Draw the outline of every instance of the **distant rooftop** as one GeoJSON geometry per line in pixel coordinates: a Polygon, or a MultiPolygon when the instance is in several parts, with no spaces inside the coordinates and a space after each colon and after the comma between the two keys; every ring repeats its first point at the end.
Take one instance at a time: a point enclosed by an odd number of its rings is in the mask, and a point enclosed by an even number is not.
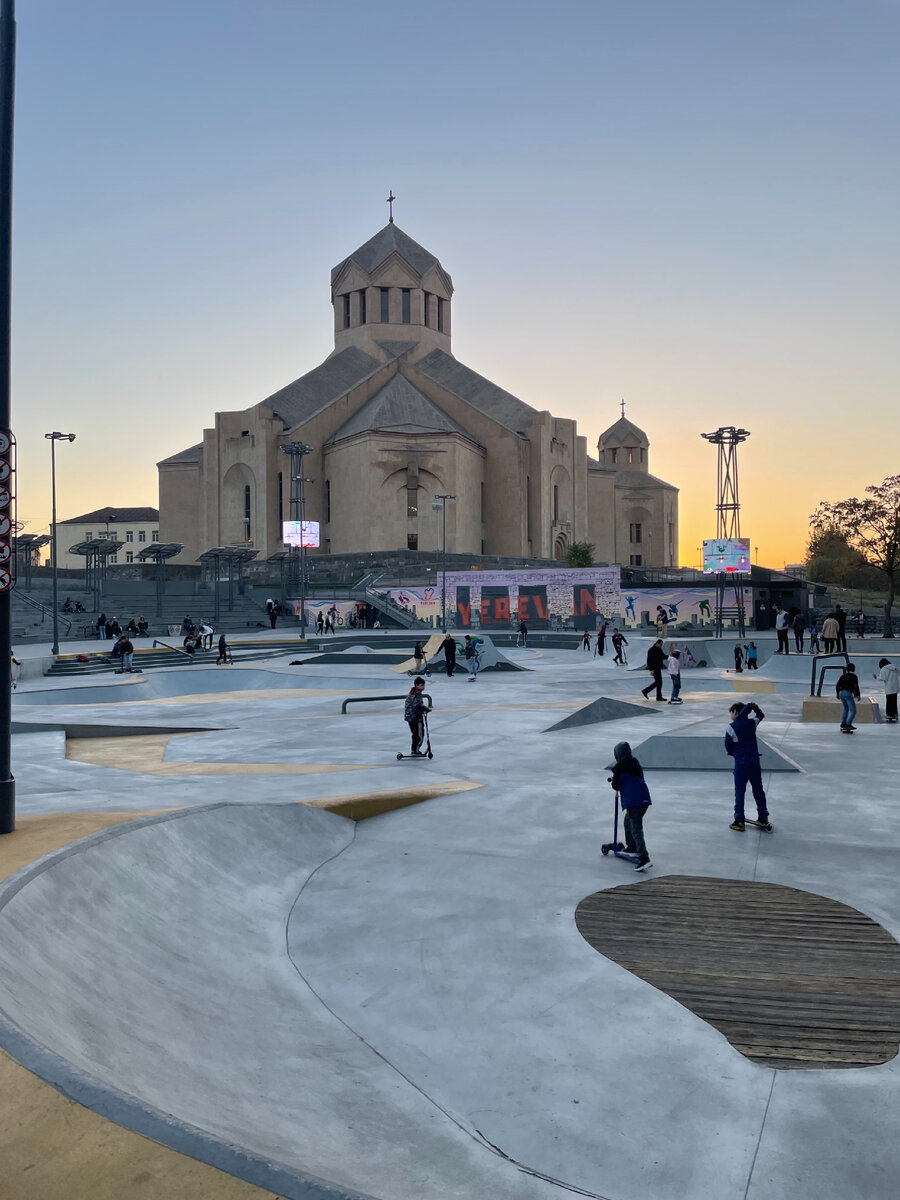
{"type": "Polygon", "coordinates": [[[159,509],[151,507],[122,507],[109,506],[78,516],[59,521],[60,525],[76,524],[123,523],[150,523],[159,521],[159,509]]]}

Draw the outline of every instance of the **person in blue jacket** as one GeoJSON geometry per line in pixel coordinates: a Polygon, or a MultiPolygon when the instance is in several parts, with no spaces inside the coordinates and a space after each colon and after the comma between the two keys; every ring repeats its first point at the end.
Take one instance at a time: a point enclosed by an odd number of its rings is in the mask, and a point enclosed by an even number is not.
{"type": "Polygon", "coordinates": [[[614,790],[618,792],[623,811],[626,852],[634,854],[639,858],[634,869],[641,872],[652,866],[646,847],[643,831],[643,817],[652,802],[640,763],[633,754],[629,743],[621,742],[614,747],[615,764],[609,780],[614,790]]]}
{"type": "Polygon", "coordinates": [[[769,828],[767,802],[762,783],[759,748],[757,742],[757,726],[765,715],[756,703],[742,704],[734,703],[729,709],[732,719],[725,732],[725,751],[734,759],[734,782],[735,794],[734,819],[730,827],[734,831],[745,832],[744,800],[747,784],[750,784],[757,811],[757,819],[764,828],[769,828]]]}

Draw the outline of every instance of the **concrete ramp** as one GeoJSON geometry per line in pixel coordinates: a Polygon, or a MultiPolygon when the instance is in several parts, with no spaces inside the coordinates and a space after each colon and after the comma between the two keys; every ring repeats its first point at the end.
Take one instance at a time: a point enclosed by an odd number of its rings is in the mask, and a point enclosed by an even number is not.
{"type": "MultiPolygon", "coordinates": [[[[632,749],[645,770],[733,771],[733,761],[724,750],[724,737],[658,735],[650,738],[632,749]]],[[[761,769],[765,772],[779,771],[792,772],[800,771],[800,767],[788,757],[759,739],[761,769]]],[[[614,762],[609,762],[606,769],[612,769],[614,762]]]]}
{"type": "MultiPolygon", "coordinates": [[[[515,664],[498,650],[489,635],[474,632],[471,636],[476,646],[479,673],[485,670],[514,671],[525,671],[529,669],[515,664]]],[[[444,667],[444,656],[440,648],[444,638],[442,633],[429,638],[423,648],[426,654],[426,661],[431,669],[444,667]]],[[[465,635],[454,635],[457,652],[457,669],[465,671],[465,635]]],[[[414,657],[391,669],[400,673],[415,670],[416,663],[414,657]]]]}
{"type": "MultiPolygon", "coordinates": [[[[425,653],[425,661],[430,665],[434,659],[443,661],[443,654],[438,652],[444,639],[444,633],[438,633],[429,637],[422,647],[425,653]]],[[[411,671],[416,669],[416,661],[415,657],[409,657],[391,668],[398,673],[411,671]]]]}
{"type": "Polygon", "coordinates": [[[601,697],[550,727],[543,732],[551,732],[591,725],[602,722],[626,719],[641,716],[658,715],[658,710],[646,708],[644,706],[606,697],[601,697]]]}
{"type": "Polygon", "coordinates": [[[24,1065],[81,1103],[125,1126],[287,1198],[354,1200],[361,1196],[421,1200],[481,1194],[502,1200],[546,1200],[559,1189],[528,1178],[436,1106],[322,1004],[303,976],[308,964],[285,948],[285,928],[304,929],[303,890],[310,877],[352,847],[355,825],[344,818],[296,805],[217,806],[119,825],[46,857],[13,877],[0,890],[0,1044],[24,1065]]]}

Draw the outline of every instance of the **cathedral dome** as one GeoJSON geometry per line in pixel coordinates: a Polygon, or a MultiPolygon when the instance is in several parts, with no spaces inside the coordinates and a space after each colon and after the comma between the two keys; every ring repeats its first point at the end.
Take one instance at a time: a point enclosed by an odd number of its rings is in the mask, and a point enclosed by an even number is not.
{"type": "Polygon", "coordinates": [[[623,414],[616,422],[601,434],[598,440],[598,455],[601,465],[618,469],[627,468],[647,471],[649,463],[649,440],[645,432],[628,419],[623,414]]]}
{"type": "Polygon", "coordinates": [[[334,310],[335,354],[351,346],[377,358],[396,356],[399,345],[412,361],[438,349],[450,354],[452,280],[437,258],[391,221],[331,270],[331,291],[334,310]]]}

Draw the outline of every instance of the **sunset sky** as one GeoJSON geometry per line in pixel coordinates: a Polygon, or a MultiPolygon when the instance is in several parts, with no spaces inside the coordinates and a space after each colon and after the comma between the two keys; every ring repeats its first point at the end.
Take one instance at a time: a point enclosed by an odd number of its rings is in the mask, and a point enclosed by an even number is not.
{"type": "Polygon", "coordinates": [[[699,435],[727,423],[752,430],[740,456],[742,528],[768,566],[803,559],[810,515],[820,499],[840,499],[900,470],[898,406],[898,4],[891,0],[773,0],[760,3],[457,0],[453,3],[286,0],[19,0],[14,222],[13,428],[19,443],[18,511],[29,532],[45,531],[49,518],[49,449],[43,433],[57,429],[78,435],[57,454],[60,519],[100,506],[157,504],[156,461],[197,441],[217,410],[248,407],[319,363],[332,349],[329,269],[385,224],[391,187],[399,226],[439,257],[455,281],[453,349],[457,357],[534,406],[576,419],[591,446],[619,414],[619,399],[651,439],[650,470],[681,488],[681,562],[695,564],[701,539],[715,535],[715,452],[699,435]]]}

